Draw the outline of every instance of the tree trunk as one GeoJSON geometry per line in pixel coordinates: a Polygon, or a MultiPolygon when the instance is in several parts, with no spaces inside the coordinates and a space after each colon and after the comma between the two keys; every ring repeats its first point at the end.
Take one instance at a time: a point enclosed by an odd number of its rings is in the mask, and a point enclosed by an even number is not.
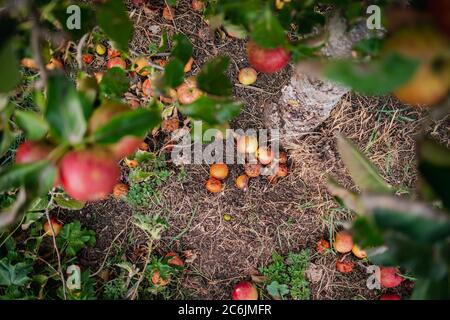
{"type": "MultiPolygon", "coordinates": [[[[316,128],[329,117],[330,113],[339,103],[343,95],[349,92],[349,89],[321,78],[317,75],[305,72],[304,66],[299,65],[295,67],[289,83],[282,88],[280,98],[276,103],[272,102],[268,103],[264,106],[264,120],[267,128],[280,129],[280,144],[287,149],[295,149],[298,142],[301,138],[316,128]]],[[[348,32],[346,20],[335,12],[331,17],[327,26],[328,38],[325,46],[320,53],[329,58],[342,58],[351,56],[353,45],[359,41],[370,36],[371,31],[366,28],[366,24],[364,20],[348,32]]]]}

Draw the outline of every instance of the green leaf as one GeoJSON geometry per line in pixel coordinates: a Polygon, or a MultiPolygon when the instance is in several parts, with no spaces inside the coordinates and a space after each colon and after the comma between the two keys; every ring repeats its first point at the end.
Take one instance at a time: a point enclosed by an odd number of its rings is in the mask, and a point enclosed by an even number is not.
{"type": "Polygon", "coordinates": [[[0,172],[0,192],[2,192],[17,188],[24,184],[26,179],[30,177],[35,175],[48,166],[49,162],[45,160],[37,162],[24,164],[15,164],[7,168],[2,169],[0,172]]]}
{"type": "Polygon", "coordinates": [[[133,25],[128,16],[126,8],[123,1],[106,1],[98,6],[97,11],[97,20],[98,24],[102,30],[106,33],[106,35],[116,43],[119,49],[123,50],[127,50],[128,46],[128,43],[132,36],[133,32],[133,25]]]}
{"type": "Polygon", "coordinates": [[[157,82],[157,86],[162,89],[173,88],[177,87],[183,83],[184,75],[184,64],[180,60],[176,59],[171,59],[167,64],[162,78],[157,82]]]}
{"type": "Polygon", "coordinates": [[[5,92],[9,92],[13,90],[20,83],[21,77],[19,62],[17,53],[15,51],[15,43],[13,39],[7,42],[9,43],[3,44],[0,48],[0,68],[2,71],[2,75],[0,78],[0,93],[5,92]]]}
{"type": "Polygon", "coordinates": [[[448,300],[450,293],[450,288],[449,284],[450,282],[450,278],[448,274],[442,278],[438,280],[423,278],[419,278],[414,284],[413,293],[411,297],[412,300],[448,300]]]}
{"type": "Polygon", "coordinates": [[[15,222],[20,214],[25,211],[29,205],[31,201],[27,195],[24,187],[22,187],[17,194],[17,196],[14,203],[0,212],[0,230],[4,229],[15,222]]]}
{"type": "Polygon", "coordinates": [[[6,258],[0,259],[0,286],[23,286],[27,284],[30,280],[28,276],[32,270],[32,266],[29,264],[24,262],[20,262],[14,265],[6,258]]]}
{"type": "Polygon", "coordinates": [[[103,77],[100,83],[100,88],[103,95],[109,98],[122,98],[124,94],[129,88],[129,80],[126,72],[122,69],[118,67],[113,67],[106,72],[103,77]]]}
{"type": "Polygon", "coordinates": [[[450,176],[450,150],[434,141],[427,139],[419,144],[419,171],[421,176],[432,189],[435,194],[441,199],[445,207],[450,210],[450,190],[449,186],[450,176]]]}
{"type": "Polygon", "coordinates": [[[195,119],[200,120],[206,121],[207,123],[212,125],[217,124],[222,124],[238,116],[240,113],[242,105],[241,103],[228,99],[222,99],[204,96],[202,96],[191,104],[178,107],[182,113],[195,119]]]}
{"type": "Polygon", "coordinates": [[[94,138],[97,143],[106,144],[114,143],[118,141],[123,137],[128,135],[142,137],[150,130],[158,125],[161,120],[160,114],[157,110],[143,109],[138,109],[136,110],[122,113],[114,117],[105,125],[96,130],[94,134],[94,138]]]}
{"type": "Polygon", "coordinates": [[[95,232],[91,230],[82,229],[80,221],[75,221],[64,225],[60,233],[57,238],[57,244],[61,251],[65,251],[68,256],[75,256],[79,251],[87,246],[94,246],[96,241],[95,236],[95,232]]]}
{"type": "Polygon", "coordinates": [[[172,6],[170,7],[175,7],[177,4],[177,0],[166,0],[167,5],[172,6]]]}
{"type": "Polygon", "coordinates": [[[334,197],[338,198],[339,202],[343,204],[347,208],[359,214],[364,210],[361,200],[359,195],[348,190],[343,187],[336,182],[333,178],[329,177],[327,182],[327,186],[328,190],[334,197]]]}
{"type": "Polygon", "coordinates": [[[87,127],[85,116],[85,111],[88,107],[86,103],[86,100],[81,98],[80,94],[76,91],[74,85],[64,76],[59,74],[50,76],[48,80],[48,97],[47,106],[45,112],[45,116],[50,126],[50,132],[61,142],[67,142],[74,144],[81,142],[86,131],[87,127]]]}
{"type": "Polygon", "coordinates": [[[251,35],[252,40],[262,47],[267,48],[275,48],[286,45],[286,39],[285,32],[283,28],[278,20],[269,8],[266,8],[263,13],[258,20],[253,26],[252,30],[251,35]]]}
{"type": "Polygon", "coordinates": [[[62,195],[54,197],[55,202],[59,207],[70,210],[80,210],[84,208],[86,203],[82,201],[74,200],[62,195]]]}
{"type": "Polygon", "coordinates": [[[203,66],[201,71],[197,77],[197,84],[199,89],[205,92],[213,95],[222,96],[230,96],[232,93],[232,86],[230,81],[225,74],[227,70],[229,65],[230,59],[223,56],[214,58],[203,66]]]}
{"type": "Polygon", "coordinates": [[[375,60],[368,62],[356,62],[352,60],[341,60],[329,61],[325,67],[324,72],[325,76],[331,80],[349,87],[355,91],[363,94],[372,95],[382,95],[390,93],[408,81],[416,71],[419,62],[401,56],[397,54],[391,54],[379,60],[375,60]]]}
{"type": "Polygon", "coordinates": [[[338,135],[337,140],[338,149],[343,161],[347,168],[353,180],[362,191],[378,193],[391,193],[392,191],[390,186],[384,180],[370,161],[358,150],[353,143],[342,135],[338,135]]]}
{"type": "Polygon", "coordinates": [[[384,244],[384,238],[382,232],[378,228],[372,218],[373,217],[359,216],[353,223],[352,230],[354,241],[363,248],[368,248],[380,246],[384,244]]]}
{"type": "Polygon", "coordinates": [[[178,34],[173,37],[172,41],[173,47],[171,54],[171,56],[179,60],[183,65],[184,68],[184,66],[189,60],[192,56],[193,52],[193,48],[192,44],[188,38],[183,34],[178,34]]]}
{"type": "Polygon", "coordinates": [[[24,184],[26,188],[28,196],[33,198],[42,197],[48,194],[48,193],[52,188],[54,184],[56,177],[57,170],[55,166],[51,163],[45,160],[45,166],[39,170],[31,172],[25,179],[24,184]]]}
{"type": "Polygon", "coordinates": [[[437,220],[418,215],[413,214],[406,212],[402,212],[389,209],[382,207],[382,203],[380,203],[380,208],[375,208],[373,215],[375,222],[380,229],[384,231],[393,231],[401,233],[407,236],[418,243],[432,243],[437,241],[441,241],[449,236],[450,236],[450,219],[444,220],[443,219],[437,220]]]}
{"type": "Polygon", "coordinates": [[[12,130],[11,125],[11,117],[14,111],[14,105],[8,102],[7,98],[0,96],[0,104],[5,104],[0,106],[0,139],[1,137],[0,146],[0,157],[4,156],[9,150],[10,152],[10,147],[13,142],[16,138],[17,134],[12,130]]]}
{"type": "Polygon", "coordinates": [[[363,54],[373,56],[377,56],[379,53],[381,48],[382,42],[383,41],[379,38],[368,38],[360,41],[356,43],[353,47],[353,49],[363,54]]]}
{"type": "Polygon", "coordinates": [[[274,281],[268,285],[267,288],[268,293],[274,298],[276,299],[280,299],[282,298],[290,292],[289,287],[285,284],[280,284],[276,281],[274,281]]]}
{"type": "Polygon", "coordinates": [[[34,112],[30,111],[26,111],[16,110],[15,115],[16,122],[19,127],[24,131],[27,138],[31,140],[40,140],[45,137],[48,131],[48,124],[42,116],[34,112]]]}

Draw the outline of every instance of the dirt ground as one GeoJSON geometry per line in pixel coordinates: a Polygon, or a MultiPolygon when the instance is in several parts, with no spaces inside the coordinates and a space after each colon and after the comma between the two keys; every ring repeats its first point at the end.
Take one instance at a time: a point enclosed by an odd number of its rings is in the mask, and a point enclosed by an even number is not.
{"type": "MultiPolygon", "coordinates": [[[[322,273],[317,282],[311,282],[312,299],[374,299],[382,292],[368,290],[365,284],[367,277],[364,264],[356,261],[356,271],[348,275],[337,272],[335,268],[336,257],[332,255],[318,256],[315,252],[315,244],[321,237],[328,239],[330,230],[338,221],[351,218],[350,213],[339,208],[326,189],[326,177],[331,174],[347,187],[353,186],[335,148],[335,133],[341,132],[353,139],[378,167],[383,175],[392,185],[404,187],[405,193],[415,182],[414,136],[427,116],[426,112],[400,105],[392,97],[368,98],[352,94],[346,96],[323,125],[303,139],[297,149],[289,151],[289,175],[273,186],[263,178],[252,179],[247,193],[234,188],[234,180],[244,169],[233,165],[224,191],[216,195],[209,194],[203,186],[209,175],[208,165],[187,165],[188,181],[181,184],[176,177],[179,168],[171,166],[172,175],[160,189],[161,203],[148,203],[145,214],[159,214],[169,222],[170,228],[164,235],[157,248],[157,252],[192,250],[198,256],[184,273],[180,288],[180,298],[204,299],[229,299],[232,286],[239,280],[254,274],[256,269],[269,263],[273,252],[285,253],[306,248],[311,248],[313,266],[322,273]],[[231,214],[231,222],[224,221],[223,214],[231,214]]],[[[196,73],[204,62],[218,54],[225,54],[231,58],[230,77],[236,85],[238,69],[248,66],[244,42],[228,37],[222,39],[217,35],[213,36],[199,14],[192,11],[188,0],[180,0],[173,23],[161,20],[159,13],[153,16],[141,9],[131,9],[136,31],[131,46],[132,54],[146,53],[150,43],[159,43],[162,27],[171,34],[181,32],[187,35],[194,45],[194,65],[192,73],[196,73]]],[[[71,212],[69,219],[80,219],[86,227],[93,228],[97,233],[97,247],[83,251],[81,262],[96,272],[117,248],[122,248],[125,253],[123,258],[138,263],[143,254],[138,251],[146,239],[133,228],[130,219],[133,213],[126,203],[112,198],[89,206],[78,212],[71,212]]],[[[282,86],[288,81],[289,69],[273,75],[259,75],[253,89],[234,86],[234,96],[243,101],[245,106],[240,116],[232,122],[231,128],[263,128],[262,107],[266,100],[276,100],[282,86]]],[[[434,125],[430,133],[448,143],[449,119],[434,125]]],[[[157,7],[162,8],[162,2],[150,1],[157,7]]]]}

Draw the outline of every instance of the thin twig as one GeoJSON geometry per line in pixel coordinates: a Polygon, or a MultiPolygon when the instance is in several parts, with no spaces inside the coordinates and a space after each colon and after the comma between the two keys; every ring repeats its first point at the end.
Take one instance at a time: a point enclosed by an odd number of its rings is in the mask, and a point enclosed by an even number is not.
{"type": "Polygon", "coordinates": [[[54,249],[56,253],[57,257],[58,267],[58,271],[62,282],[63,290],[64,300],[67,300],[66,287],[64,275],[62,271],[61,260],[61,256],[58,247],[57,248],[56,237],[52,222],[51,224],[51,221],[49,213],[50,209],[53,204],[54,200],[54,195],[52,191],[50,200],[45,211],[45,213],[47,220],[52,232],[52,237],[54,249]]]}
{"type": "Polygon", "coordinates": [[[139,286],[142,281],[143,281],[146,269],[150,260],[150,258],[152,251],[153,244],[153,240],[150,240],[148,244],[148,251],[144,266],[141,272],[140,276],[138,280],[134,286],[134,289],[129,299],[133,301],[136,297],[139,286]]]}
{"type": "Polygon", "coordinates": [[[83,48],[86,41],[89,35],[89,33],[87,33],[83,35],[79,42],[77,46],[77,52],[76,59],[80,70],[83,70],[82,53],[83,48]]]}

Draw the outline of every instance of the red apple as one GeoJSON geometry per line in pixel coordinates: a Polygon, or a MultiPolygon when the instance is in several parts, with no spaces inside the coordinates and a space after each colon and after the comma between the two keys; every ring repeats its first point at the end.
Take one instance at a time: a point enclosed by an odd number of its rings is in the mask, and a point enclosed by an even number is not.
{"type": "MultiPolygon", "coordinates": [[[[93,114],[89,121],[89,131],[92,133],[100,127],[108,123],[113,117],[118,115],[124,112],[131,111],[131,108],[127,105],[119,103],[110,102],[106,102],[96,109],[93,114]]],[[[108,147],[114,154],[117,159],[121,159],[135,152],[143,140],[141,137],[131,136],[125,136],[117,142],[113,144],[108,145],[108,147]]]]}
{"type": "MultiPolygon", "coordinates": [[[[15,160],[17,164],[22,164],[36,162],[45,159],[54,149],[54,147],[50,145],[40,142],[26,141],[21,144],[18,148],[16,152],[16,158],[15,160]]],[[[58,172],[56,175],[55,181],[53,186],[56,187],[61,184],[60,178],[58,172]]]]}
{"type": "Polygon", "coordinates": [[[398,286],[402,283],[403,279],[402,277],[398,275],[398,269],[394,267],[380,267],[380,280],[382,287],[387,288],[393,288],[398,286]]]}
{"type": "Polygon", "coordinates": [[[102,199],[112,192],[120,173],[119,167],[114,159],[108,150],[104,148],[97,147],[89,149],[71,151],[62,158],[60,165],[60,177],[65,191],[73,198],[80,201],[93,201],[102,199]]]}
{"type": "Polygon", "coordinates": [[[94,58],[92,54],[84,54],[82,58],[84,63],[87,64],[91,64],[93,62],[94,58]]]}
{"type": "Polygon", "coordinates": [[[250,64],[258,71],[265,73],[272,73],[276,72],[280,70],[288,64],[290,58],[290,54],[283,48],[268,49],[260,47],[253,42],[249,42],[247,49],[247,53],[250,64]]]}
{"type": "Polygon", "coordinates": [[[246,281],[242,281],[240,282],[234,286],[232,293],[232,300],[258,300],[258,292],[256,288],[251,282],[246,281]]]}
{"type": "Polygon", "coordinates": [[[30,141],[24,141],[18,148],[16,152],[16,158],[15,160],[17,164],[21,164],[30,163],[38,161],[45,159],[54,148],[52,146],[42,143],[30,141]]]}
{"type": "Polygon", "coordinates": [[[390,294],[385,294],[381,296],[379,300],[401,300],[401,298],[398,294],[392,293],[390,294]]]}

